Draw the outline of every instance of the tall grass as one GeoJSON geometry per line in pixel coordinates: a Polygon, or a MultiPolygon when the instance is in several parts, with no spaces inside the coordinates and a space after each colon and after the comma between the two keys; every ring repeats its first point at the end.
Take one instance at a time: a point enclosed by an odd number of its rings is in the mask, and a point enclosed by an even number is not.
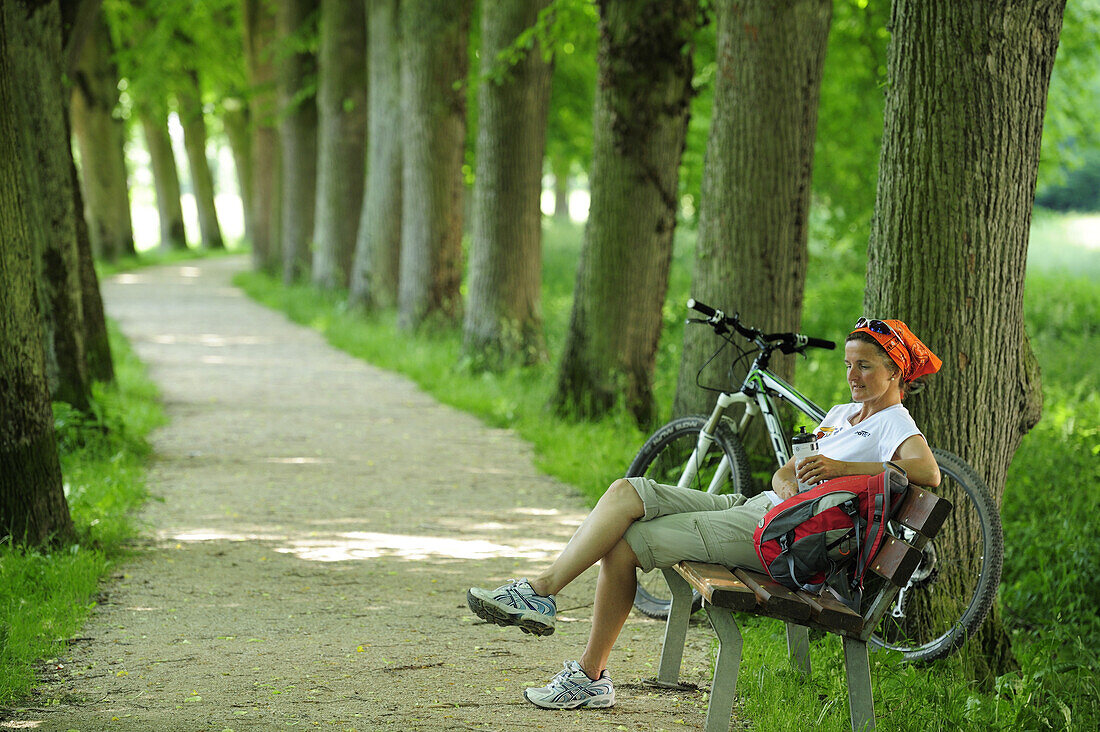
{"type": "MultiPolygon", "coordinates": [[[[1098,595],[1100,552],[1091,538],[1100,534],[1100,484],[1097,458],[1100,291],[1092,274],[1100,271],[1100,251],[1066,241],[1080,226],[1080,221],[1038,213],[1025,298],[1026,323],[1044,374],[1045,418],[1024,440],[1010,471],[1003,509],[1006,545],[1002,607],[1021,669],[997,679],[995,693],[984,693],[968,680],[959,656],[922,668],[905,665],[893,653],[874,653],[875,698],[880,722],[886,729],[1096,729],[1100,724],[1098,595]]],[[[619,411],[596,423],[563,421],[547,409],[568,322],[581,228],[548,221],[544,239],[543,308],[551,359],[548,364],[496,374],[474,373],[462,363],[460,330],[439,324],[411,336],[397,330],[392,313],[365,317],[344,308],[342,293],[323,295],[305,286],[286,288],[262,274],[241,274],[236,281],[254,297],[323,333],[333,344],[382,367],[405,373],[442,401],[481,416],[490,425],[510,428],[532,443],[539,468],[576,486],[593,503],[612,479],[620,476],[645,436],[619,411]]],[[[743,710],[759,729],[847,729],[848,716],[841,650],[836,637],[823,638],[813,646],[814,672],[808,684],[789,668],[781,623],[750,618],[740,685],[743,710]]],[[[802,330],[812,335],[838,340],[861,311],[865,257],[860,247],[813,240],[802,330]]],[[[654,384],[659,404],[670,405],[675,387],[686,299],[689,294],[693,233],[678,233],[654,384]]],[[[819,353],[798,364],[798,384],[822,404],[843,400],[843,381],[835,354],[819,353]]]]}
{"type": "Polygon", "coordinates": [[[68,640],[80,629],[89,611],[95,606],[99,580],[125,552],[125,542],[135,534],[133,511],[147,499],[144,477],[148,446],[145,436],[164,419],[155,391],[143,368],[114,327],[110,328],[111,345],[115,360],[116,384],[109,386],[95,386],[93,414],[82,414],[61,403],[54,407],[65,492],[77,533],[77,543],[52,551],[35,551],[0,542],[0,704],[26,696],[37,680],[39,670],[63,653],[68,640]]]}

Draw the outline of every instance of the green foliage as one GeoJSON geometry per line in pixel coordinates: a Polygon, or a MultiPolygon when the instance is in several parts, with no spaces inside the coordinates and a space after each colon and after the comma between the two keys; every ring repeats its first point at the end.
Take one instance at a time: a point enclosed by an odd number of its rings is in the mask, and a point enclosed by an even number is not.
{"type": "Polygon", "coordinates": [[[124,80],[121,105],[123,117],[128,117],[131,107],[145,105],[155,110],[168,104],[168,97],[175,89],[188,89],[189,74],[197,73],[211,102],[221,104],[226,98],[243,96],[248,88],[243,52],[243,35],[240,3],[236,0],[146,0],[139,2],[124,0],[105,0],[103,5],[116,49],[115,59],[124,80]]]}
{"type": "Polygon", "coordinates": [[[95,602],[99,579],[110,569],[114,560],[125,554],[124,542],[135,533],[131,514],[147,497],[143,476],[149,449],[144,437],[164,420],[155,389],[125,342],[111,327],[111,346],[115,359],[116,385],[95,385],[93,414],[84,416],[63,404],[54,404],[65,491],[78,536],[78,543],[46,553],[0,544],[0,704],[24,697],[36,682],[36,670],[64,651],[66,640],[78,631],[95,602]]]}
{"type": "Polygon", "coordinates": [[[1065,183],[1069,173],[1100,152],[1100,67],[1097,63],[1096,40],[1100,35],[1100,0],[1070,0],[1066,4],[1060,43],[1051,77],[1044,123],[1038,185],[1040,191],[1065,183]]]}
{"type": "Polygon", "coordinates": [[[546,157],[555,170],[562,168],[570,175],[589,171],[592,151],[592,115],[596,83],[596,55],[598,43],[598,12],[592,0],[556,0],[552,6],[556,13],[554,43],[554,66],[551,83],[551,106],[548,120],[546,157]]]}
{"type": "Polygon", "coordinates": [[[887,50],[889,39],[890,0],[835,0],[821,89],[813,177],[814,199],[824,207],[830,239],[851,239],[864,243],[869,235],[870,221],[874,207],[879,155],[884,119],[887,50]]]}

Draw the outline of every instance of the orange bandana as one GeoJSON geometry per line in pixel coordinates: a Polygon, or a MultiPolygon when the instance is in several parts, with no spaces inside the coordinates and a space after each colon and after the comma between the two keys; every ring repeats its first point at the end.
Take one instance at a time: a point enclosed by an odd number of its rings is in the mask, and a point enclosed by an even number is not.
{"type": "Polygon", "coordinates": [[[861,317],[852,333],[859,332],[867,333],[874,338],[901,370],[904,382],[910,382],[919,377],[937,372],[941,365],[940,359],[908,329],[905,323],[899,320],[869,320],[861,317]]]}

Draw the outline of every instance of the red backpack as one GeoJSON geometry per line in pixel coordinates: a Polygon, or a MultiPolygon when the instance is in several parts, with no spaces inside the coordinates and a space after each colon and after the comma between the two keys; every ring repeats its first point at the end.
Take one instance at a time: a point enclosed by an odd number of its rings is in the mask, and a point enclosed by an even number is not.
{"type": "Polygon", "coordinates": [[[905,472],[891,463],[884,463],[884,473],[872,476],[847,476],[827,481],[776,505],[761,519],[754,533],[754,547],[763,565],[774,580],[793,590],[821,584],[837,570],[855,561],[852,582],[853,588],[861,589],[868,564],[886,537],[886,524],[903,500],[908,484],[905,472]]]}

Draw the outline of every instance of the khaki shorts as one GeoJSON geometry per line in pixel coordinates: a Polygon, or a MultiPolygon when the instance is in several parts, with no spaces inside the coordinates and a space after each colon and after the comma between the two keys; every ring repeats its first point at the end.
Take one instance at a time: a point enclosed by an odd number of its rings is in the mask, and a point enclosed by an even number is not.
{"type": "Polygon", "coordinates": [[[633,550],[643,571],[670,567],[680,561],[697,561],[764,571],[753,546],[753,535],[757,524],[773,505],[763,494],[748,499],[740,494],[713,495],[697,490],[659,484],[645,477],[626,478],[637,491],[645,506],[645,515],[629,527],[624,537],[633,550]]]}

